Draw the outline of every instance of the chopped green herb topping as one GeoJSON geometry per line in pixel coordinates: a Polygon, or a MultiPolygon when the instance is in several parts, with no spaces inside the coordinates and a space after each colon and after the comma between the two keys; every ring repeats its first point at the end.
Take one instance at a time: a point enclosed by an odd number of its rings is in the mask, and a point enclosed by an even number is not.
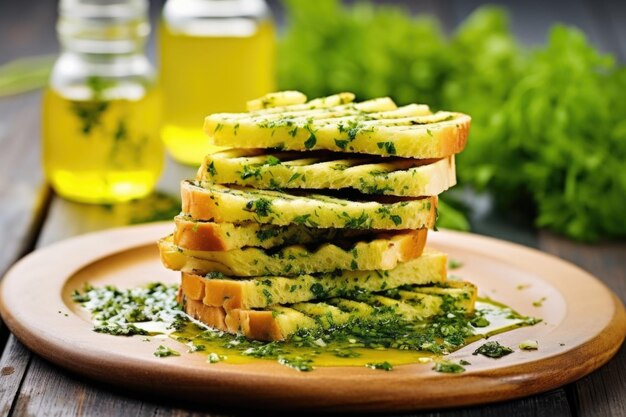
{"type": "Polygon", "coordinates": [[[246,205],[246,210],[255,212],[258,216],[263,217],[268,216],[272,211],[272,202],[269,200],[264,198],[260,198],[255,200],[250,200],[246,205]]]}
{"type": "Polygon", "coordinates": [[[207,362],[210,363],[217,363],[222,361],[226,359],[226,357],[213,352],[207,356],[207,362]]]}
{"type": "Polygon", "coordinates": [[[533,302],[532,305],[535,307],[542,307],[544,302],[546,301],[546,297],[543,297],[538,300],[533,302]]]}
{"type": "Polygon", "coordinates": [[[376,363],[367,363],[365,366],[372,369],[380,370],[389,371],[393,370],[393,367],[389,362],[385,361],[384,362],[376,363]]]}
{"type": "Polygon", "coordinates": [[[479,328],[486,327],[490,325],[490,323],[487,319],[482,316],[475,316],[471,321],[472,326],[479,328]]]}
{"type": "Polygon", "coordinates": [[[343,150],[345,150],[349,142],[348,140],[343,140],[335,139],[335,142],[336,146],[343,150]]]}
{"type": "Polygon", "coordinates": [[[277,165],[281,163],[280,159],[272,155],[269,155],[265,163],[266,165],[273,166],[277,165]]]}
{"type": "Polygon", "coordinates": [[[163,345],[159,345],[155,352],[154,351],[154,356],[159,357],[161,357],[180,356],[180,353],[175,350],[172,349],[163,345]]]}
{"type": "Polygon", "coordinates": [[[449,270],[450,269],[457,269],[463,266],[463,263],[459,261],[454,259],[450,259],[448,263],[449,270]]]}
{"type": "Polygon", "coordinates": [[[278,363],[279,363],[295,370],[303,372],[308,372],[314,369],[312,365],[313,361],[312,359],[303,358],[298,356],[291,358],[282,356],[278,356],[278,363]]]}
{"type": "Polygon", "coordinates": [[[480,354],[487,357],[494,358],[499,358],[508,355],[514,351],[510,348],[502,345],[496,341],[489,341],[481,346],[473,352],[473,355],[476,355],[480,354]]]}
{"type": "Polygon", "coordinates": [[[93,331],[100,333],[108,334],[118,336],[148,335],[150,333],[132,324],[127,325],[116,323],[112,323],[105,325],[94,326],[93,331]]]}
{"type": "Polygon", "coordinates": [[[437,361],[432,369],[437,372],[446,373],[460,373],[465,372],[465,368],[462,365],[447,361],[437,361]]]}
{"type": "Polygon", "coordinates": [[[144,287],[122,290],[112,286],[97,288],[86,283],[82,291],[76,291],[72,294],[72,298],[75,302],[79,303],[91,313],[94,324],[94,331],[107,334],[130,336],[136,334],[144,335],[149,334],[133,324],[153,321],[164,322],[171,328],[179,328],[189,321],[188,317],[184,314],[176,301],[177,285],[169,286],[159,283],[154,283],[144,287]]]}
{"type": "Polygon", "coordinates": [[[539,346],[538,347],[538,342],[534,340],[524,340],[519,344],[519,348],[523,350],[537,350],[539,346]]]}
{"type": "Polygon", "coordinates": [[[377,145],[379,149],[384,149],[386,153],[391,154],[389,155],[394,155],[396,154],[396,150],[395,146],[393,142],[378,142],[377,145]]]}

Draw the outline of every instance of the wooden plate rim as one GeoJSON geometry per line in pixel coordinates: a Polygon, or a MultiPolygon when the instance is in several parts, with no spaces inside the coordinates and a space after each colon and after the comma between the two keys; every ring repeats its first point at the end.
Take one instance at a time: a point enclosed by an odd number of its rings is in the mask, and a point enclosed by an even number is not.
{"type": "MultiPolygon", "coordinates": [[[[134,390],[153,393],[157,391],[177,398],[203,403],[227,404],[242,407],[242,391],[250,407],[272,409],[299,409],[333,411],[404,411],[429,408],[442,408],[480,404],[522,397],[556,388],[584,376],[606,363],[618,350],[626,333],[626,313],[620,300],[603,284],[584,271],[564,261],[533,249],[487,237],[448,231],[437,233],[438,239],[459,242],[467,238],[491,245],[504,246],[547,258],[552,262],[576,269],[602,286],[613,302],[613,313],[606,326],[580,345],[571,347],[562,353],[522,364],[455,375],[433,373],[413,375],[409,372],[386,373],[350,368],[319,369],[311,373],[292,372],[287,376],[271,367],[284,368],[277,365],[221,365],[198,368],[177,364],[173,366],[154,366],[154,361],[125,361],[123,352],[108,352],[109,356],[102,356],[101,352],[87,351],[80,345],[70,345],[66,339],[38,331],[19,319],[20,307],[10,297],[20,276],[32,263],[72,248],[81,247],[90,242],[109,242],[110,247],[104,244],[101,252],[75,261],[69,276],[82,267],[102,257],[145,245],[146,235],[158,237],[172,227],[169,223],[155,224],[108,230],[66,240],[34,252],[17,263],[6,275],[0,286],[0,314],[9,328],[27,347],[48,360],[77,373],[105,382],[134,390]]],[[[410,370],[413,365],[405,365],[397,369],[410,370]]]]}

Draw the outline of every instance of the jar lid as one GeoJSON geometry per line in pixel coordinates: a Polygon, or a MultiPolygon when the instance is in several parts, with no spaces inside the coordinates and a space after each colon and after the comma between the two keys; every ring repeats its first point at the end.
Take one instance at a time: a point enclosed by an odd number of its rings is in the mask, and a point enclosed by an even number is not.
{"type": "Polygon", "coordinates": [[[148,19],[148,0],[61,0],[59,4],[59,19],[57,25],[57,30],[60,40],[64,47],[77,52],[86,53],[102,53],[106,54],[129,53],[142,49],[150,30],[150,25],[148,19]]]}

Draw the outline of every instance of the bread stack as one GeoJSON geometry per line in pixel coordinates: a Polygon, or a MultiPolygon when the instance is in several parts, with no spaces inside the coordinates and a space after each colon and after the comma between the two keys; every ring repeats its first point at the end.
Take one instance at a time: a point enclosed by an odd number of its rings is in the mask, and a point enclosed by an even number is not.
{"type": "Polygon", "coordinates": [[[176,217],[174,233],[158,242],[164,266],[181,272],[180,300],[186,313],[209,326],[257,340],[284,340],[297,333],[335,328],[357,320],[370,321],[389,313],[410,320],[421,320],[449,309],[472,311],[477,290],[471,283],[447,281],[447,255],[425,247],[428,229],[434,228],[437,215],[437,195],[455,184],[454,155],[464,148],[470,124],[469,116],[448,112],[432,113],[426,105],[397,106],[387,97],[353,104],[354,94],[344,93],[309,101],[299,92],[273,93],[248,103],[249,113],[217,114],[206,117],[205,130],[216,145],[233,147],[228,151],[207,155],[194,180],[181,183],[182,213],[176,217]]]}

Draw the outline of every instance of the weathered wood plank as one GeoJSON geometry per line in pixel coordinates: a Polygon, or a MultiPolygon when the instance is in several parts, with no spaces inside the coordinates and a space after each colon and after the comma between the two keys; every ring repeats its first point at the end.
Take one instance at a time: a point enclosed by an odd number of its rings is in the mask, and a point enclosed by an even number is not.
{"type": "Polygon", "coordinates": [[[507,417],[511,416],[556,417],[569,416],[573,415],[570,409],[563,390],[553,390],[542,395],[534,396],[519,400],[494,404],[487,406],[456,409],[441,411],[429,411],[417,413],[403,414],[404,417],[451,417],[455,416],[470,417],[507,417]]]}
{"type": "MultiPolygon", "coordinates": [[[[616,293],[622,302],[626,302],[626,243],[620,242],[591,245],[579,244],[549,233],[543,232],[540,236],[540,245],[541,249],[570,261],[587,270],[601,280],[616,293]]],[[[580,380],[568,387],[571,391],[573,400],[579,416],[626,416],[626,375],[624,371],[626,367],[626,346],[622,346],[615,357],[606,365],[590,375],[580,380]]]]}
{"type": "Polygon", "coordinates": [[[142,401],[128,397],[119,393],[114,393],[111,389],[93,384],[87,384],[77,376],[69,375],[64,371],[46,362],[35,355],[32,359],[14,406],[12,415],[21,416],[93,416],[97,415],[116,416],[150,416],[154,414],[152,407],[145,408],[142,401]],[[107,388],[107,395],[103,396],[99,394],[107,388]],[[43,379],[45,383],[36,383],[43,379]]]}
{"type": "Polygon", "coordinates": [[[11,336],[4,351],[0,360],[0,415],[4,416],[8,416],[20,387],[24,375],[29,364],[32,353],[25,348],[15,337],[11,336]]]}
{"type": "MultiPolygon", "coordinates": [[[[38,119],[37,110],[39,106],[39,94],[28,94],[16,98],[0,99],[0,168],[0,226],[3,242],[0,254],[0,279],[16,260],[32,249],[49,202],[49,188],[45,186],[41,172],[39,156],[39,126],[32,121],[38,119]]],[[[0,351],[4,348],[9,332],[0,320],[0,351]]],[[[0,399],[0,410],[7,405],[0,399]]]]}
{"type": "Polygon", "coordinates": [[[0,99],[0,149],[0,196],[0,228],[3,232],[3,249],[0,253],[0,274],[4,273],[9,266],[21,255],[32,248],[37,225],[48,198],[47,187],[44,187],[40,161],[39,126],[33,120],[38,120],[39,94],[30,94],[8,99],[0,99]]]}

